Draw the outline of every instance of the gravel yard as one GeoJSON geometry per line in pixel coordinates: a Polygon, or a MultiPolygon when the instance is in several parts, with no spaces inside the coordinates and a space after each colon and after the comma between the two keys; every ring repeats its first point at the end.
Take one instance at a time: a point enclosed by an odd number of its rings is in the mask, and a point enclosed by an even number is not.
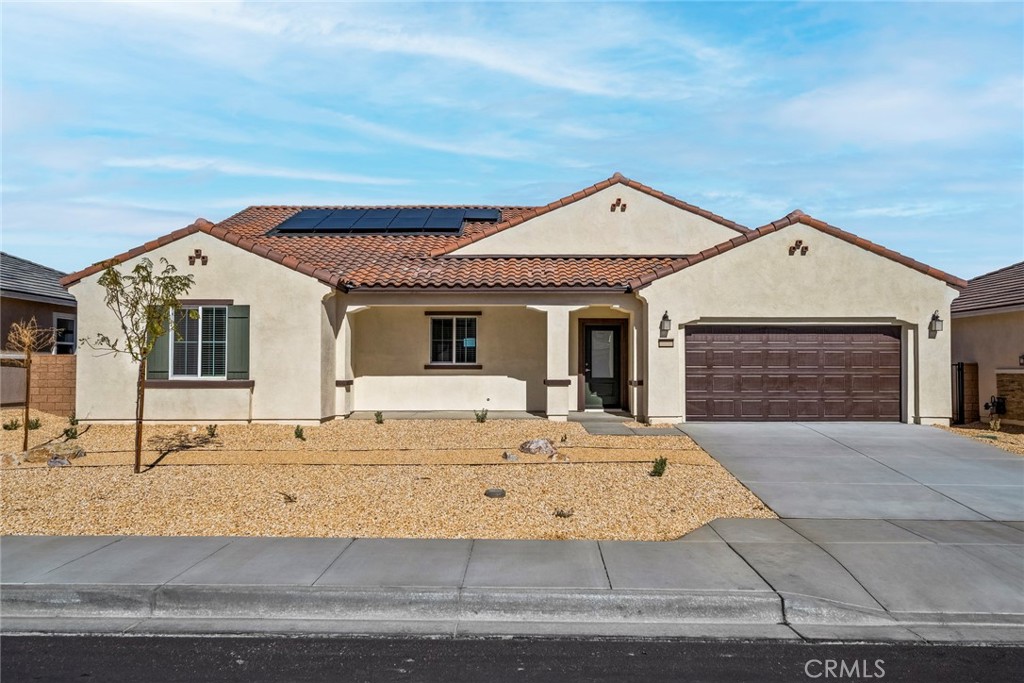
{"type": "Polygon", "coordinates": [[[1016,454],[1024,455],[1024,427],[1004,424],[999,431],[990,430],[987,422],[976,422],[968,424],[945,428],[955,433],[973,438],[977,440],[1016,454]]]}
{"type": "MultiPolygon", "coordinates": [[[[143,463],[153,466],[140,475],[131,474],[132,425],[79,425],[78,444],[89,454],[60,469],[32,463],[0,471],[0,534],[262,535],[266,536],[605,539],[664,540],[675,539],[717,517],[775,517],[769,509],[686,436],[613,437],[588,435],[579,424],[536,420],[446,421],[391,420],[380,426],[370,421],[336,421],[304,429],[305,441],[296,439],[292,425],[220,425],[211,439],[203,426],[158,425],[145,427],[143,463]],[[518,444],[530,438],[550,438],[570,462],[560,464],[517,452],[518,444]],[[664,456],[670,464],[662,478],[649,476],[653,459],[664,456]],[[505,488],[507,497],[493,500],[482,495],[490,487],[505,488]],[[519,461],[502,461],[503,450],[515,451],[519,461]]],[[[30,445],[58,437],[68,424],[66,418],[39,414],[43,427],[31,433],[30,445]]],[[[0,452],[20,450],[20,432],[3,431],[0,452]]],[[[19,412],[3,410],[4,422],[19,412]]]]}

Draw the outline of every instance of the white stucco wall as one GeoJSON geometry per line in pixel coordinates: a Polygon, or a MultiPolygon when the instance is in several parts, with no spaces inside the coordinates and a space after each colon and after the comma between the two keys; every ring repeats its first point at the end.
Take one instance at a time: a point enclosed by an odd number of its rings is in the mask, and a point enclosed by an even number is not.
{"type": "Polygon", "coordinates": [[[382,410],[406,411],[417,410],[545,410],[545,376],[546,323],[545,314],[521,307],[507,306],[470,307],[439,304],[433,307],[393,306],[374,306],[350,315],[352,337],[353,407],[357,411],[382,410]],[[461,309],[481,311],[478,322],[477,362],[483,369],[424,369],[429,362],[429,318],[424,312],[428,310],[456,311],[461,309]]]}
{"type": "MultiPolygon", "coordinates": [[[[158,266],[162,257],[177,267],[179,274],[193,274],[196,283],[182,299],[231,299],[236,305],[250,305],[250,379],[255,382],[251,397],[248,389],[149,389],[146,400],[146,419],[176,421],[248,420],[267,421],[318,421],[334,401],[334,343],[329,322],[325,322],[324,300],[333,290],[318,281],[203,233],[196,233],[145,254],[158,266]],[[187,258],[198,248],[208,257],[208,265],[189,265],[187,258]]],[[[84,420],[129,420],[133,419],[137,369],[126,356],[111,356],[85,348],[80,349],[77,362],[77,416],[84,420]]],[[[116,338],[120,331],[116,318],[105,306],[97,272],[69,288],[79,301],[78,315],[80,339],[102,332],[116,338]]],[[[118,266],[123,271],[128,271],[138,262],[135,258],[118,266]]]]}
{"type": "Polygon", "coordinates": [[[545,255],[558,254],[625,255],[692,254],[735,237],[739,234],[734,230],[624,185],[615,185],[590,196],[510,228],[453,252],[457,255],[545,255]],[[625,212],[608,210],[618,198],[628,206],[625,212]]]}
{"type": "Polygon", "coordinates": [[[960,314],[952,319],[952,362],[978,363],[979,405],[979,414],[985,416],[988,412],[982,407],[996,392],[996,375],[999,368],[1019,369],[1019,356],[1024,353],[1024,309],[983,315],[960,314]]]}
{"type": "Polygon", "coordinates": [[[799,223],[689,267],[657,281],[637,293],[646,301],[650,314],[646,329],[648,359],[647,416],[654,421],[674,421],[684,416],[685,377],[683,325],[698,323],[815,324],[898,324],[903,330],[904,362],[904,420],[926,423],[947,423],[950,416],[950,337],[948,330],[930,339],[926,328],[934,310],[948,322],[950,303],[958,292],[945,283],[799,223]],[[667,310],[673,322],[674,348],[658,348],[657,324],[662,312],[667,310]],[[788,249],[797,239],[810,248],[806,256],[788,256],[788,249]]]}

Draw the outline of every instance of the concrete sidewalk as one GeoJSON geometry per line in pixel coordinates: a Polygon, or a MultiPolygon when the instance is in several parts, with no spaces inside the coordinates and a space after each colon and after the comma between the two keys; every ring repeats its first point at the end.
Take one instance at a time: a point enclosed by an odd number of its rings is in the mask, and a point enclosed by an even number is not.
{"type": "Polygon", "coordinates": [[[795,519],[791,520],[718,520],[673,543],[638,542],[150,537],[7,537],[0,540],[0,603],[3,632],[229,633],[262,632],[445,635],[545,635],[1006,642],[1024,642],[1024,527],[1021,523],[795,519]]]}

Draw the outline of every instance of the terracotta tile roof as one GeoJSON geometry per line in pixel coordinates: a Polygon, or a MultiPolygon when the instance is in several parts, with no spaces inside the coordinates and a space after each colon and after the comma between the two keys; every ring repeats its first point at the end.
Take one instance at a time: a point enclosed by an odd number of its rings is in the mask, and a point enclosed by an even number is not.
{"type": "MultiPolygon", "coordinates": [[[[203,232],[343,290],[356,289],[374,291],[401,289],[455,290],[534,289],[602,289],[622,292],[634,289],[700,261],[797,222],[811,226],[961,288],[967,283],[798,212],[752,231],[618,175],[544,207],[420,206],[383,207],[301,206],[256,206],[248,208],[215,225],[201,218],[190,225],[113,258],[119,263],[197,232],[203,232]],[[735,238],[694,255],[613,256],[555,255],[544,257],[471,257],[446,254],[460,247],[592,194],[616,183],[624,184],[732,228],[739,233],[735,238]],[[502,215],[499,223],[466,223],[462,235],[266,235],[270,231],[301,210],[313,208],[326,209],[359,208],[498,208],[502,215]]],[[[101,262],[60,280],[65,287],[103,269],[101,262]]]]}
{"type": "Polygon", "coordinates": [[[952,314],[1020,306],[1024,306],[1024,262],[1020,262],[992,272],[971,279],[959,297],[953,301],[951,308],[952,314]]]}
{"type": "Polygon", "coordinates": [[[489,236],[578,201],[616,184],[621,184],[659,199],[679,208],[689,211],[741,233],[749,232],[748,228],[729,220],[630,179],[617,172],[613,176],[582,190],[552,202],[545,206],[526,209],[515,215],[504,219],[499,223],[491,225],[478,232],[466,233],[449,244],[434,249],[430,255],[435,256],[449,253],[489,236]]]}
{"type": "Polygon", "coordinates": [[[697,254],[676,259],[669,264],[660,267],[652,274],[645,274],[630,282],[631,289],[640,288],[660,278],[673,273],[722,253],[751,242],[759,238],[798,223],[808,226],[945,282],[953,287],[962,288],[967,286],[967,282],[962,279],[938,270],[901,254],[859,237],[808,215],[799,210],[795,210],[783,218],[709,248],[697,254]]]}

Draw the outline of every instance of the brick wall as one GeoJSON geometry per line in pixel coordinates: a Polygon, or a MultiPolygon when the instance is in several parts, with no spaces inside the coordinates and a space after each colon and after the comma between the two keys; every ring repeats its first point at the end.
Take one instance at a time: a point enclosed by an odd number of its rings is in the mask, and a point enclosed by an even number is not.
{"type": "Polygon", "coordinates": [[[1024,374],[1016,373],[996,373],[998,395],[1006,398],[1006,414],[1002,417],[1007,420],[1024,421],[1024,374]]]}
{"type": "Polygon", "coordinates": [[[57,415],[67,416],[74,412],[75,405],[76,355],[59,355],[39,354],[33,356],[31,386],[31,408],[57,415]]]}

